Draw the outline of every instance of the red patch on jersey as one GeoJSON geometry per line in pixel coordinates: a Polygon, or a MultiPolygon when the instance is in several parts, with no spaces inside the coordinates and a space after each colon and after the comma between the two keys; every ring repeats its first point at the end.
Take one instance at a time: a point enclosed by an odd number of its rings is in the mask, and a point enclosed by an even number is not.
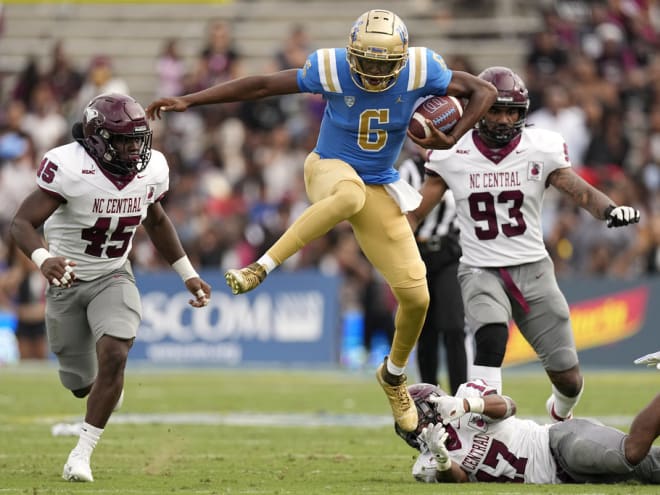
{"type": "Polygon", "coordinates": [[[542,177],[543,162],[538,162],[532,161],[534,162],[528,162],[528,170],[527,175],[528,180],[541,181],[542,177]]]}

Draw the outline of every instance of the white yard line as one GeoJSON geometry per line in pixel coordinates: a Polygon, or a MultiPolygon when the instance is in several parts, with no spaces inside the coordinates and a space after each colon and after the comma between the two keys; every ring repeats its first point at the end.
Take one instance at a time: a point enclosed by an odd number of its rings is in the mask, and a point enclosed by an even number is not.
{"type": "MultiPolygon", "coordinates": [[[[116,424],[162,424],[185,425],[214,425],[292,427],[346,427],[369,428],[391,427],[393,423],[392,417],[386,415],[298,413],[258,413],[254,412],[234,413],[196,413],[162,413],[142,414],[138,413],[128,414],[117,413],[111,417],[110,422],[116,424]]],[[[83,418],[46,417],[34,417],[32,422],[40,424],[53,424],[52,430],[54,435],[76,435],[78,426],[83,418]]],[[[614,416],[601,416],[593,418],[607,425],[622,428],[627,428],[632,420],[632,416],[618,415],[614,416]]],[[[528,418],[540,423],[548,423],[548,418],[544,416],[535,416],[528,418]]]]}

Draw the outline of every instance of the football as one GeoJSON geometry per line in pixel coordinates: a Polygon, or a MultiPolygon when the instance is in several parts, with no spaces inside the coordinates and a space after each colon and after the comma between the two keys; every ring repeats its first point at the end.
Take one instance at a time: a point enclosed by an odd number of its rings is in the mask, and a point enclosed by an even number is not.
{"type": "Polygon", "coordinates": [[[410,132],[415,136],[421,138],[425,138],[431,136],[431,131],[425,121],[430,120],[435,128],[444,133],[450,132],[460,118],[463,112],[463,108],[461,102],[456,98],[452,96],[433,96],[422,101],[415,110],[410,121],[409,128],[410,132]]]}

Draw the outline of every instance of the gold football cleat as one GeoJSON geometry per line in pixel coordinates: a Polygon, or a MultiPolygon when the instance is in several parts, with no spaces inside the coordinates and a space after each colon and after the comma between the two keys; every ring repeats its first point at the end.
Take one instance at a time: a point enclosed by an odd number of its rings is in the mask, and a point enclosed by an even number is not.
{"type": "Polygon", "coordinates": [[[233,295],[241,294],[252,290],[262,283],[267,274],[263,266],[255,262],[241,269],[230,269],[225,274],[226,283],[231,288],[233,295]]]}
{"type": "Polygon", "coordinates": [[[402,430],[409,432],[416,430],[418,423],[418,413],[414,402],[408,391],[406,380],[406,375],[396,376],[387,372],[386,363],[386,357],[384,362],[379,365],[376,374],[379,383],[385,392],[390,404],[395,421],[402,430]]]}

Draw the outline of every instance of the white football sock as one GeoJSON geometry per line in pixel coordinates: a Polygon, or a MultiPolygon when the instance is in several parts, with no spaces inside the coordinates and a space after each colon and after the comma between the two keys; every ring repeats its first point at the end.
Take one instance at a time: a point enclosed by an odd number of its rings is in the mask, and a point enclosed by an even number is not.
{"type": "Polygon", "coordinates": [[[401,367],[394,365],[390,359],[388,357],[387,361],[387,365],[386,365],[388,373],[389,373],[396,376],[400,376],[404,373],[405,367],[401,367]]]}
{"type": "Polygon", "coordinates": [[[477,365],[471,365],[469,368],[469,374],[468,381],[476,379],[482,379],[488,385],[495,388],[498,394],[502,395],[502,372],[500,367],[493,367],[477,365]]]}
{"type": "Polygon", "coordinates": [[[84,422],[81,427],[81,430],[79,438],[76,449],[87,452],[92,452],[96,446],[104,430],[104,429],[95,427],[86,422],[84,422]]]}
{"type": "Polygon", "coordinates": [[[556,387],[552,384],[552,393],[554,397],[554,413],[562,418],[566,418],[571,414],[574,407],[576,406],[580,399],[584,389],[584,380],[581,389],[577,396],[573,397],[568,397],[558,391],[556,387]]]}
{"type": "Polygon", "coordinates": [[[278,266],[276,262],[269,256],[269,255],[265,254],[264,255],[260,257],[257,261],[265,270],[267,274],[268,274],[278,266]]]}

